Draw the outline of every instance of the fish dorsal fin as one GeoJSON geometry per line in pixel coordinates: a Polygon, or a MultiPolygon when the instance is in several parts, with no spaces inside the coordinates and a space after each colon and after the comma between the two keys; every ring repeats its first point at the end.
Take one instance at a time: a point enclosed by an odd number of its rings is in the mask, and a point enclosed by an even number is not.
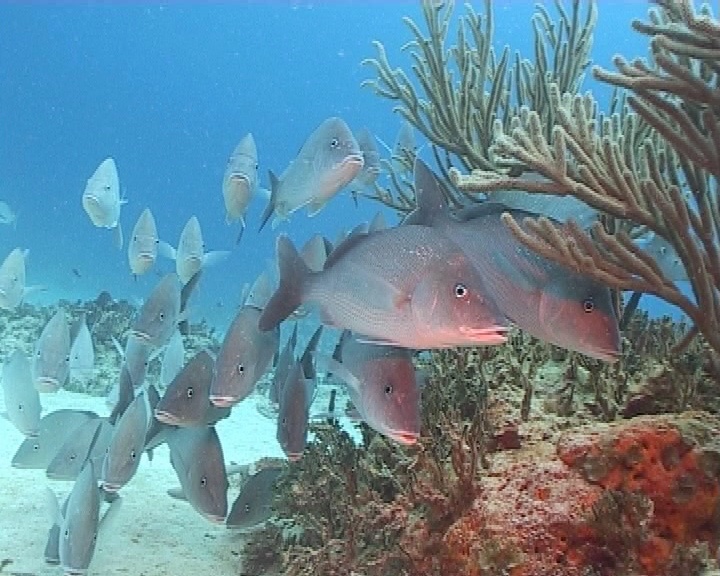
{"type": "Polygon", "coordinates": [[[269,169],[268,175],[271,193],[266,207],[261,217],[261,221],[259,230],[263,229],[267,222],[273,214],[275,210],[275,205],[277,197],[277,192],[279,188],[280,182],[277,176],[269,169]]]}
{"type": "Polygon", "coordinates": [[[448,219],[449,217],[447,204],[439,183],[437,179],[426,163],[419,158],[415,159],[414,174],[414,181],[416,204],[416,209],[405,219],[404,224],[418,224],[431,225],[439,220],[448,219]]]}
{"type": "Polygon", "coordinates": [[[353,231],[342,241],[338,244],[328,256],[325,263],[324,269],[327,270],[347,253],[369,236],[368,232],[360,231],[357,232],[353,231]]]}

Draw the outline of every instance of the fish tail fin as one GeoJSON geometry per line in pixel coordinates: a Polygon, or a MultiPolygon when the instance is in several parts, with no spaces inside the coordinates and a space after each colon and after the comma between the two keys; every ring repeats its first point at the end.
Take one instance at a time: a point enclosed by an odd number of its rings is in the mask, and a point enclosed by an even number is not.
{"type": "Polygon", "coordinates": [[[300,306],[304,287],[307,277],[312,273],[286,234],[278,235],[276,247],[278,267],[280,276],[278,288],[266,305],[260,317],[258,324],[259,330],[268,331],[274,328],[300,306]]]}
{"type": "Polygon", "coordinates": [[[260,232],[274,213],[277,193],[279,186],[279,181],[275,174],[271,171],[269,171],[270,188],[271,190],[270,197],[267,205],[261,217],[261,223],[259,229],[260,232]]]}

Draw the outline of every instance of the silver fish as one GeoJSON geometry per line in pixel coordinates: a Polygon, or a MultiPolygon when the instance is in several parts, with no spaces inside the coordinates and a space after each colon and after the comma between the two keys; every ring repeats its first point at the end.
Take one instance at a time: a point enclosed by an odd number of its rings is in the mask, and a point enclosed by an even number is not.
{"type": "Polygon", "coordinates": [[[118,171],[113,158],[106,158],[98,167],[88,181],[82,196],[82,205],[94,226],[115,230],[115,245],[121,250],[123,244],[122,229],[119,222],[121,207],[124,202],[120,197],[120,188],[118,171]]]}
{"type": "Polygon", "coordinates": [[[313,401],[315,393],[315,381],[304,377],[302,363],[296,360],[291,367],[286,380],[283,385],[279,397],[279,409],[277,429],[277,441],[290,461],[296,461],[301,458],[307,443],[310,407],[313,401]]]}
{"type": "Polygon", "coordinates": [[[521,244],[501,220],[504,211],[513,214],[519,222],[533,214],[508,208],[501,204],[486,202],[462,213],[455,219],[450,216],[438,183],[434,175],[422,161],[418,160],[415,167],[415,185],[418,208],[410,217],[412,222],[422,222],[433,227],[464,250],[476,270],[483,278],[489,296],[507,318],[529,333],[550,343],[608,361],[617,360],[620,350],[620,335],[610,291],[607,287],[541,256],[521,244]]]}
{"type": "Polygon", "coordinates": [[[14,248],[8,255],[0,266],[0,308],[7,310],[13,310],[20,305],[26,292],[26,267],[25,262],[28,251],[18,248],[14,248]]]}
{"type": "Polygon", "coordinates": [[[341,329],[349,329],[371,342],[421,349],[503,343],[506,339],[507,321],[486,294],[483,281],[461,249],[440,232],[425,226],[408,225],[367,234],[352,235],[331,253],[321,273],[311,273],[286,235],[281,235],[277,241],[278,264],[280,272],[280,285],[261,315],[259,325],[261,330],[270,330],[302,304],[313,304],[319,306],[322,323],[341,329]]]}
{"type": "Polygon", "coordinates": [[[91,333],[87,325],[85,315],[83,315],[78,324],[78,328],[71,345],[70,352],[70,379],[77,382],[86,383],[94,377],[95,369],[94,371],[95,354],[91,333]]]}
{"type": "Polygon", "coordinates": [[[141,392],[128,407],[117,422],[102,464],[101,481],[104,490],[108,492],[116,492],[130,480],[137,471],[145,444],[150,417],[147,397],[141,392]]]}
{"type": "Polygon", "coordinates": [[[46,469],[66,440],[72,435],[87,421],[97,419],[97,415],[93,412],[68,409],[60,409],[47,414],[41,418],[37,437],[27,438],[21,444],[12,459],[12,467],[26,469],[46,469]]]}
{"type": "Polygon", "coordinates": [[[371,427],[382,434],[402,444],[414,444],[420,436],[420,396],[421,384],[412,361],[412,353],[408,349],[385,346],[377,346],[357,341],[349,332],[344,331],[336,352],[336,357],[327,364],[329,368],[346,383],[350,398],[362,419],[371,427]]]}
{"type": "Polygon", "coordinates": [[[275,214],[274,228],[280,220],[287,219],[291,214],[304,206],[308,206],[308,214],[312,216],[318,213],[336,193],[355,178],[363,166],[363,156],[359,146],[346,123],[340,118],[332,117],[321,123],[303,144],[297,156],[290,164],[279,178],[270,171],[271,196],[267,207],[262,215],[260,229],[262,229],[272,215],[275,214]]]}
{"type": "Polygon", "coordinates": [[[59,556],[60,564],[67,575],[75,576],[85,574],[94,554],[100,517],[100,495],[98,490],[96,477],[92,465],[88,464],[83,467],[68,498],[65,514],[61,515],[56,499],[55,503],[57,523],[60,527],[59,550],[59,556]]]}
{"type": "Polygon", "coordinates": [[[63,309],[59,308],[43,329],[35,345],[33,357],[33,375],[35,387],[41,392],[55,392],[65,384],[70,372],[70,330],[66,315],[63,309]]]}
{"type": "Polygon", "coordinates": [[[214,373],[215,361],[207,350],[202,350],[195,355],[172,381],[155,408],[155,418],[163,423],[182,427],[213,424],[228,415],[231,410],[227,407],[218,407],[210,403],[209,392],[214,373]]]}
{"type": "Polygon", "coordinates": [[[181,306],[181,287],[178,276],[173,272],[164,276],[156,286],[141,308],[138,315],[131,327],[131,334],[149,346],[158,347],[165,345],[170,339],[180,320],[181,306]]]}
{"type": "Polygon", "coordinates": [[[75,480],[86,462],[91,461],[99,469],[105,456],[105,452],[110,442],[113,432],[113,426],[104,418],[96,418],[81,424],[72,435],[68,437],[47,466],[46,475],[49,479],[58,480],[75,480]]]}
{"type": "Polygon", "coordinates": [[[193,508],[210,521],[216,523],[223,523],[228,509],[227,497],[228,483],[221,444],[214,427],[203,426],[204,427],[176,428],[168,433],[168,443],[170,450],[170,460],[181,484],[184,495],[193,508]]]}
{"type": "Polygon", "coordinates": [[[229,256],[230,251],[219,251],[205,252],[204,244],[200,224],[196,216],[192,216],[186,224],[181,233],[177,249],[164,242],[160,242],[160,251],[163,256],[176,260],[176,273],[184,286],[203,268],[215,265],[229,256]]]}
{"type": "Polygon", "coordinates": [[[145,208],[139,217],[133,229],[128,246],[128,260],[132,275],[138,276],[146,273],[152,268],[157,258],[159,241],[155,219],[149,208],[145,208]]]}
{"type": "Polygon", "coordinates": [[[17,348],[5,361],[2,368],[2,383],[5,405],[9,419],[21,433],[31,437],[39,435],[40,427],[41,405],[38,392],[34,386],[30,362],[23,351],[17,348]]]}
{"type": "Polygon", "coordinates": [[[226,212],[226,221],[230,223],[239,220],[241,224],[241,230],[236,241],[239,241],[246,226],[245,217],[249,204],[258,187],[258,157],[256,145],[252,134],[248,133],[238,143],[230,157],[224,173],[222,190],[226,212]]]}
{"type": "Polygon", "coordinates": [[[227,331],[217,357],[215,373],[210,388],[209,397],[214,406],[225,407],[232,406],[247,397],[254,389],[256,384],[268,369],[279,345],[280,332],[279,328],[269,331],[259,331],[258,320],[262,311],[254,306],[245,305],[240,309],[227,331]]]}
{"type": "Polygon", "coordinates": [[[272,502],[276,481],[282,471],[280,467],[269,467],[261,470],[248,478],[233,504],[226,520],[226,526],[233,529],[246,530],[262,524],[272,516],[272,502]]]}
{"type": "Polygon", "coordinates": [[[164,351],[161,364],[160,377],[160,381],[161,387],[166,388],[182,369],[185,363],[184,359],[185,355],[185,350],[183,340],[179,330],[176,330],[172,336],[164,351]]]}

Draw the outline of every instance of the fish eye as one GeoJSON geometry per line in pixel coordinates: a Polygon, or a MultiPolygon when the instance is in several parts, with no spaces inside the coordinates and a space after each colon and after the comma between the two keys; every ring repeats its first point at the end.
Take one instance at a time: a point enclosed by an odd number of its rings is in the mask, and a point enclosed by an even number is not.
{"type": "Polygon", "coordinates": [[[22,411],[23,409],[24,411],[24,406],[21,404],[18,405],[18,410],[22,411]]]}
{"type": "Polygon", "coordinates": [[[38,443],[34,443],[36,444],[33,444],[33,450],[35,451],[39,450],[40,447],[38,443]]]}
{"type": "Polygon", "coordinates": [[[138,238],[137,235],[134,235],[133,238],[133,242],[137,242],[138,238]]]}
{"type": "Polygon", "coordinates": [[[455,285],[454,289],[454,293],[456,298],[461,299],[466,297],[468,293],[468,289],[467,288],[464,284],[460,283],[459,283],[455,285]]]}
{"type": "Polygon", "coordinates": [[[387,395],[391,395],[393,392],[393,386],[390,384],[386,384],[384,390],[385,394],[387,395]]]}
{"type": "Polygon", "coordinates": [[[244,365],[242,364],[238,364],[237,366],[237,370],[238,374],[243,375],[244,373],[244,365]]]}
{"type": "Polygon", "coordinates": [[[202,477],[200,481],[201,486],[204,487],[207,485],[207,479],[206,477],[202,477]]]}
{"type": "Polygon", "coordinates": [[[244,509],[246,513],[249,513],[251,511],[250,506],[249,504],[245,504],[244,509]]]}
{"type": "Polygon", "coordinates": [[[64,536],[66,539],[69,538],[69,529],[66,528],[65,532],[64,530],[64,536]]]}
{"type": "Polygon", "coordinates": [[[333,138],[330,142],[331,149],[332,148],[337,148],[339,145],[339,141],[337,138],[333,138]]]}
{"type": "Polygon", "coordinates": [[[255,165],[255,170],[258,170],[259,166],[259,165],[257,162],[255,165]]]}
{"type": "Polygon", "coordinates": [[[194,391],[192,387],[189,387],[186,392],[187,398],[192,398],[194,394],[194,391]]]}
{"type": "Polygon", "coordinates": [[[131,450],[130,455],[131,459],[134,460],[136,459],[136,452],[135,450],[131,450]]]}
{"type": "Polygon", "coordinates": [[[160,321],[163,321],[165,318],[165,314],[164,312],[160,312],[158,316],[160,321]]]}
{"type": "Polygon", "coordinates": [[[583,302],[583,309],[585,313],[590,313],[594,310],[595,304],[594,305],[594,300],[590,297],[591,298],[586,298],[583,302]]]}

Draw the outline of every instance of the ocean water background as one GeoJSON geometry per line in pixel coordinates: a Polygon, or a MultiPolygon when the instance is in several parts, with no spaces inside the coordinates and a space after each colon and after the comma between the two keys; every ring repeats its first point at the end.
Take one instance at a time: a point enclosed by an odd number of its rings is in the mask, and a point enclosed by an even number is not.
{"type": "MultiPolygon", "coordinates": [[[[419,2],[265,2],[206,4],[184,2],[95,4],[17,3],[0,5],[0,196],[20,214],[17,226],[0,228],[0,256],[17,246],[29,248],[28,283],[46,286],[47,292],[35,296],[30,302],[55,302],[59,298],[93,298],[102,290],[139,302],[159,279],[154,271],[134,281],[129,272],[126,251],[113,248],[110,231],[93,228],[79,201],[87,179],[107,155],[117,161],[123,195],[128,199],[120,217],[127,238],[140,212],[148,205],[154,213],[161,238],[174,245],[188,217],[198,215],[208,250],[233,250],[230,259],[205,273],[193,309],[193,320],[204,316],[223,331],[234,315],[243,284],[250,282],[274,259],[274,238],[286,231],[297,244],[319,231],[333,239],[339,231],[371,218],[380,206],[365,200],[357,208],[348,194],[342,194],[312,220],[301,211],[276,230],[256,231],[265,200],[258,197],[252,204],[244,237],[236,247],[237,226],[226,226],[221,189],[222,176],[229,153],[244,134],[252,131],[258,146],[261,180],[267,186],[267,169],[281,173],[310,133],[326,116],[341,115],[354,130],[364,126],[392,145],[400,123],[391,103],[359,85],[374,73],[360,61],[376,55],[371,40],[384,42],[392,65],[407,67],[410,61],[400,48],[412,37],[401,17],[422,21],[419,2]]],[[[612,70],[612,55],[619,53],[631,58],[647,55],[647,39],[631,31],[631,20],[645,17],[649,3],[601,0],[592,61],[612,70]]],[[[527,58],[533,58],[532,1],[506,0],[495,2],[496,49],[508,44],[527,58]]],[[[582,90],[591,89],[606,106],[611,90],[587,77],[582,90]]],[[[174,263],[160,259],[157,272],[174,270],[174,263]]],[[[654,313],[669,311],[645,298],[654,313]]],[[[456,15],[464,13],[463,3],[457,3],[456,15]]]]}

